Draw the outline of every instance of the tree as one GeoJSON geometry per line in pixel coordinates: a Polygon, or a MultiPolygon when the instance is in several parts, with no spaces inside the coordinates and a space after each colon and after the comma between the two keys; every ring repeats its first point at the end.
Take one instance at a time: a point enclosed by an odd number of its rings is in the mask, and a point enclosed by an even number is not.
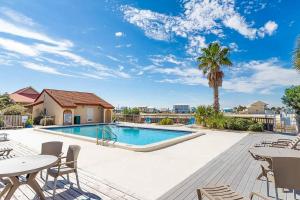
{"type": "Polygon", "coordinates": [[[282,98],[282,102],[287,106],[295,110],[296,114],[296,118],[297,130],[299,133],[300,129],[300,86],[293,86],[291,87],[286,89],[285,92],[284,96],[282,98]]]}
{"type": "Polygon", "coordinates": [[[291,87],[286,89],[285,92],[284,96],[282,98],[282,102],[287,106],[295,110],[295,111],[299,116],[300,114],[300,86],[293,86],[291,87]]]}
{"type": "Polygon", "coordinates": [[[207,119],[215,114],[213,107],[209,106],[198,106],[195,112],[195,117],[198,123],[204,126],[206,126],[206,121],[207,119]]]}
{"type": "Polygon", "coordinates": [[[2,94],[4,95],[0,95],[0,110],[1,110],[13,104],[13,102],[11,102],[9,95],[6,93],[2,94]]]}
{"type": "Polygon", "coordinates": [[[296,68],[299,72],[300,70],[300,37],[299,35],[296,42],[296,46],[294,52],[293,59],[295,70],[296,68]]]}
{"type": "Polygon", "coordinates": [[[247,107],[245,106],[239,105],[238,107],[234,107],[233,109],[235,113],[239,113],[247,109],[247,107]]]}
{"type": "Polygon", "coordinates": [[[207,48],[203,48],[202,53],[198,59],[197,58],[199,64],[198,66],[200,70],[202,70],[203,74],[207,76],[209,85],[209,87],[213,88],[214,94],[214,102],[213,106],[215,111],[219,113],[219,89],[222,85],[224,74],[221,68],[223,66],[232,66],[232,63],[229,58],[229,48],[225,47],[221,47],[219,43],[215,42],[210,44],[207,48]]]}

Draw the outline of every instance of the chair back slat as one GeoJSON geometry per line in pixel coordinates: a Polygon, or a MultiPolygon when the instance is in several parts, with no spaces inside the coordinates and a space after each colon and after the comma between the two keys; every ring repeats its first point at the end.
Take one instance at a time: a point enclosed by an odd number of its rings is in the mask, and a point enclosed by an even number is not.
{"type": "Polygon", "coordinates": [[[43,155],[50,155],[57,156],[57,157],[61,154],[62,150],[63,142],[57,141],[50,141],[52,142],[47,142],[42,144],[41,153],[43,155]]]}
{"type": "Polygon", "coordinates": [[[81,147],[78,145],[70,145],[68,149],[67,156],[66,160],[67,164],[66,164],[68,167],[75,168],[76,170],[77,166],[77,161],[78,157],[81,147]],[[72,162],[70,163],[67,162],[72,162]]]}
{"type": "Polygon", "coordinates": [[[276,157],[272,158],[272,165],[274,176],[275,182],[275,186],[278,188],[282,188],[299,190],[300,188],[300,158],[290,157],[276,157]]]}

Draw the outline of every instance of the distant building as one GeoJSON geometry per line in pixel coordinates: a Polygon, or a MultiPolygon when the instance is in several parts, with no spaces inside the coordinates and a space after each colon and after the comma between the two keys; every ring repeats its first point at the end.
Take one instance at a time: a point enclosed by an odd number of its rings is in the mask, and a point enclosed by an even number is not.
{"type": "Polygon", "coordinates": [[[148,107],[147,110],[146,114],[147,113],[157,113],[160,111],[154,107],[148,107]]]}
{"type": "Polygon", "coordinates": [[[176,113],[189,113],[190,111],[190,106],[188,105],[173,105],[173,112],[176,113]]]}
{"type": "Polygon", "coordinates": [[[265,114],[265,110],[267,109],[267,105],[269,105],[267,103],[260,101],[258,101],[250,105],[247,109],[247,113],[250,114],[265,114]]]}
{"type": "Polygon", "coordinates": [[[9,96],[12,102],[25,105],[33,103],[37,97],[38,97],[40,93],[35,90],[35,89],[29,86],[30,87],[23,88],[11,94],[9,94],[9,96]]]}
{"type": "Polygon", "coordinates": [[[164,113],[170,113],[170,109],[168,108],[161,108],[160,107],[159,112],[164,113]]]}
{"type": "Polygon", "coordinates": [[[140,112],[143,113],[147,113],[148,111],[148,107],[146,106],[142,106],[144,107],[137,107],[140,112]]]}

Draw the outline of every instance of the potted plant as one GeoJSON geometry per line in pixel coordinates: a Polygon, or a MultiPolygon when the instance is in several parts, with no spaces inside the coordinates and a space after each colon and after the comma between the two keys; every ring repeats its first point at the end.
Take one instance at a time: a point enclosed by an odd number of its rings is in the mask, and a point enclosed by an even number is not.
{"type": "Polygon", "coordinates": [[[32,128],[33,126],[33,120],[29,118],[28,118],[25,124],[25,128],[32,128]]]}

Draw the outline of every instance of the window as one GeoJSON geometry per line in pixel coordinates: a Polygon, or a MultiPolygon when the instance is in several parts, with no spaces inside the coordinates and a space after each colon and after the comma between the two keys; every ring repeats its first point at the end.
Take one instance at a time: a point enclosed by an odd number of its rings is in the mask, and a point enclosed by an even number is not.
{"type": "Polygon", "coordinates": [[[87,122],[93,122],[94,121],[93,116],[94,118],[94,112],[93,108],[87,108],[87,122]]]}

